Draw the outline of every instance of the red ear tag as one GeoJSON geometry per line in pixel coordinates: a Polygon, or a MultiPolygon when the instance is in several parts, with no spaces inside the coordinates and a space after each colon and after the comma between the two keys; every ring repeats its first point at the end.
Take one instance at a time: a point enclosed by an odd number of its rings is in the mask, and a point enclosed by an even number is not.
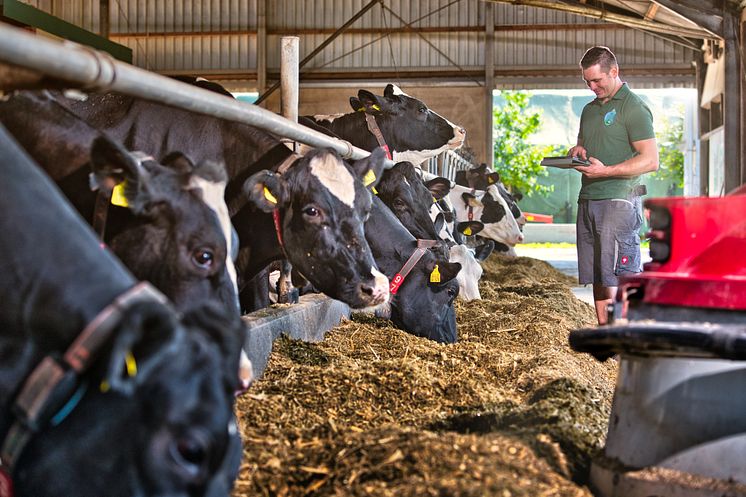
{"type": "Polygon", "coordinates": [[[12,480],[10,476],[4,468],[0,467],[0,497],[12,497],[14,496],[12,480]]]}
{"type": "Polygon", "coordinates": [[[621,259],[621,263],[624,265],[626,265],[628,262],[628,258],[627,256],[623,256],[621,259]]]}

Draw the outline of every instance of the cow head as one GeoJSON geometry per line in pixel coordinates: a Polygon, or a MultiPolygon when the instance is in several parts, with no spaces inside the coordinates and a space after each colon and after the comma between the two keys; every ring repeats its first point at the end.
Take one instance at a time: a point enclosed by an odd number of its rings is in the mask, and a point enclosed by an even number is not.
{"type": "Polygon", "coordinates": [[[80,380],[83,398],[58,424],[45,427],[30,439],[15,468],[14,479],[18,496],[51,497],[61,495],[74,495],[78,497],[125,496],[217,497],[229,495],[241,459],[241,445],[234,418],[233,408],[242,326],[237,315],[214,304],[192,310],[179,322],[174,314],[162,305],[149,302],[132,305],[114,330],[113,341],[80,380]]]}
{"type": "Polygon", "coordinates": [[[428,108],[422,101],[407,95],[395,85],[387,84],[382,97],[365,90],[359,90],[357,98],[351,98],[350,103],[356,111],[362,110],[373,115],[396,162],[409,161],[416,165],[447,150],[459,149],[463,144],[467,133],[462,127],[455,125],[428,108]]]}
{"type": "Polygon", "coordinates": [[[518,193],[511,193],[500,179],[499,173],[488,170],[487,165],[484,162],[477,167],[457,172],[455,182],[460,185],[479,190],[487,190],[491,185],[495,185],[498,191],[505,201],[510,211],[517,222],[521,230],[526,223],[526,219],[517,203],[522,199],[522,194],[518,193]]]}
{"type": "MultiPolygon", "coordinates": [[[[458,283],[455,278],[461,267],[458,263],[450,263],[446,257],[427,250],[406,277],[395,295],[391,297],[388,309],[384,310],[383,314],[392,320],[396,326],[408,332],[444,343],[456,342],[457,334],[453,302],[459,291],[458,283]]],[[[417,248],[417,242],[392,213],[378,198],[374,196],[371,214],[365,226],[366,236],[378,266],[390,278],[399,273],[417,248]]]]}
{"type": "Polygon", "coordinates": [[[451,191],[448,198],[455,210],[457,222],[463,222],[471,220],[479,221],[484,224],[479,236],[512,246],[523,241],[523,235],[507,204],[498,191],[496,185],[492,185],[485,191],[473,190],[456,184],[451,191]]]}
{"type": "Polygon", "coordinates": [[[308,154],[281,175],[265,170],[251,176],[243,186],[250,202],[265,212],[277,212],[280,219],[279,234],[287,257],[295,269],[311,282],[316,289],[355,308],[374,306],[384,303],[388,297],[388,280],[377,270],[363,231],[363,224],[368,217],[371,207],[371,196],[365,185],[374,187],[381,178],[386,153],[378,148],[367,158],[348,165],[332,149],[317,149],[308,154]]]}
{"type": "Polygon", "coordinates": [[[392,168],[385,171],[382,180],[376,187],[378,196],[415,238],[422,239],[437,240],[439,238],[429,211],[430,206],[433,200],[433,196],[417,174],[413,165],[409,162],[399,162],[392,168]]]}
{"type": "MultiPolygon", "coordinates": [[[[229,248],[232,242],[231,227],[223,197],[226,179],[225,170],[221,165],[206,163],[195,166],[184,154],[172,153],[165,157],[161,165],[150,157],[140,158],[103,136],[94,140],[91,150],[92,181],[98,188],[109,190],[120,184],[121,196],[115,189],[112,202],[128,207],[138,220],[134,223],[128,220],[110,230],[116,235],[107,241],[112,249],[137,278],[150,281],[183,310],[204,299],[216,299],[225,305],[236,306],[237,296],[235,271],[229,248]]],[[[111,216],[111,224],[117,224],[116,216],[111,216]]]]}

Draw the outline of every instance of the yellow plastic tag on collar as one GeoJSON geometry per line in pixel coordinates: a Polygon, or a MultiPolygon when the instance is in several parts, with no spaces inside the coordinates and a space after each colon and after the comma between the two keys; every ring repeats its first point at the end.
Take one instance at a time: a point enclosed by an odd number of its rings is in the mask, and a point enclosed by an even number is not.
{"type": "Polygon", "coordinates": [[[433,283],[440,283],[441,281],[441,276],[439,272],[439,268],[437,264],[436,264],[430,276],[430,282],[433,283]]]}
{"type": "Polygon", "coordinates": [[[267,200],[268,201],[273,204],[277,204],[277,200],[272,194],[266,186],[265,186],[263,190],[264,196],[267,200]]]}
{"type": "Polygon", "coordinates": [[[126,182],[121,182],[115,186],[112,190],[111,201],[110,199],[111,204],[123,207],[130,207],[124,194],[126,182]]]}
{"type": "Polygon", "coordinates": [[[376,104],[374,104],[370,107],[373,109],[377,111],[380,111],[381,110],[379,106],[376,104]]]}
{"type": "Polygon", "coordinates": [[[467,236],[471,236],[472,235],[472,231],[470,227],[468,227],[463,230],[463,234],[467,236]]]}
{"type": "Polygon", "coordinates": [[[373,194],[378,195],[378,193],[375,187],[372,187],[371,190],[373,194]]]}
{"type": "Polygon", "coordinates": [[[366,174],[364,175],[363,180],[364,184],[366,187],[372,183],[376,180],[376,176],[373,170],[368,170],[366,174]]]}

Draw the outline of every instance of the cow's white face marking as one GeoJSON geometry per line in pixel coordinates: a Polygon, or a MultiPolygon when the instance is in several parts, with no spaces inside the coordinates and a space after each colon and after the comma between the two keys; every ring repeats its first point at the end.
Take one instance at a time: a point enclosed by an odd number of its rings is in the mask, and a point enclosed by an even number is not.
{"type": "Polygon", "coordinates": [[[232,227],[229,212],[224,198],[225,192],[226,182],[212,182],[198,176],[192,176],[188,187],[195,189],[200,189],[202,194],[202,199],[205,203],[217,216],[221,229],[225,238],[227,251],[226,256],[226,269],[233,284],[236,295],[238,295],[237,280],[237,273],[231,256],[233,249],[232,227]]]}
{"type": "Polygon", "coordinates": [[[504,217],[499,221],[495,223],[488,223],[484,225],[484,229],[480,232],[480,236],[492,239],[501,243],[513,246],[520,242],[524,239],[517,222],[505,200],[499,193],[498,188],[494,185],[490,185],[486,191],[493,199],[501,204],[506,213],[504,217]]]}
{"type": "Polygon", "coordinates": [[[449,262],[457,262],[461,264],[462,268],[457,275],[457,280],[459,284],[459,298],[466,301],[481,299],[481,295],[478,286],[478,282],[482,275],[483,269],[480,263],[476,260],[473,250],[462,244],[452,246],[450,250],[449,257],[449,262]]]}
{"type": "Polygon", "coordinates": [[[406,151],[398,152],[400,151],[393,151],[392,158],[395,163],[406,161],[410,162],[416,166],[420,165],[427,160],[440,154],[450,149],[450,145],[446,144],[437,149],[428,150],[406,151]]]}
{"type": "Polygon", "coordinates": [[[336,113],[338,114],[322,115],[315,115],[313,116],[315,120],[320,121],[327,121],[331,123],[335,120],[347,114],[340,113],[336,113]]]}
{"type": "Polygon", "coordinates": [[[355,198],[355,188],[353,176],[343,164],[330,154],[323,154],[325,155],[314,157],[311,161],[309,166],[311,172],[331,194],[353,209],[355,198]]]}

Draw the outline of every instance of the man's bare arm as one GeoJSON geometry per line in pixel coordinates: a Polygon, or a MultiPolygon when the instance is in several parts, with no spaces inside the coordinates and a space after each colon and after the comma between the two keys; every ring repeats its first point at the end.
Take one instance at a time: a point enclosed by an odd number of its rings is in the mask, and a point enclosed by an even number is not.
{"type": "Polygon", "coordinates": [[[639,154],[627,160],[617,164],[607,166],[597,159],[593,157],[589,157],[591,164],[588,166],[577,166],[574,168],[589,178],[620,177],[632,177],[657,170],[659,165],[659,160],[657,144],[655,138],[632,142],[633,147],[639,154]]]}

